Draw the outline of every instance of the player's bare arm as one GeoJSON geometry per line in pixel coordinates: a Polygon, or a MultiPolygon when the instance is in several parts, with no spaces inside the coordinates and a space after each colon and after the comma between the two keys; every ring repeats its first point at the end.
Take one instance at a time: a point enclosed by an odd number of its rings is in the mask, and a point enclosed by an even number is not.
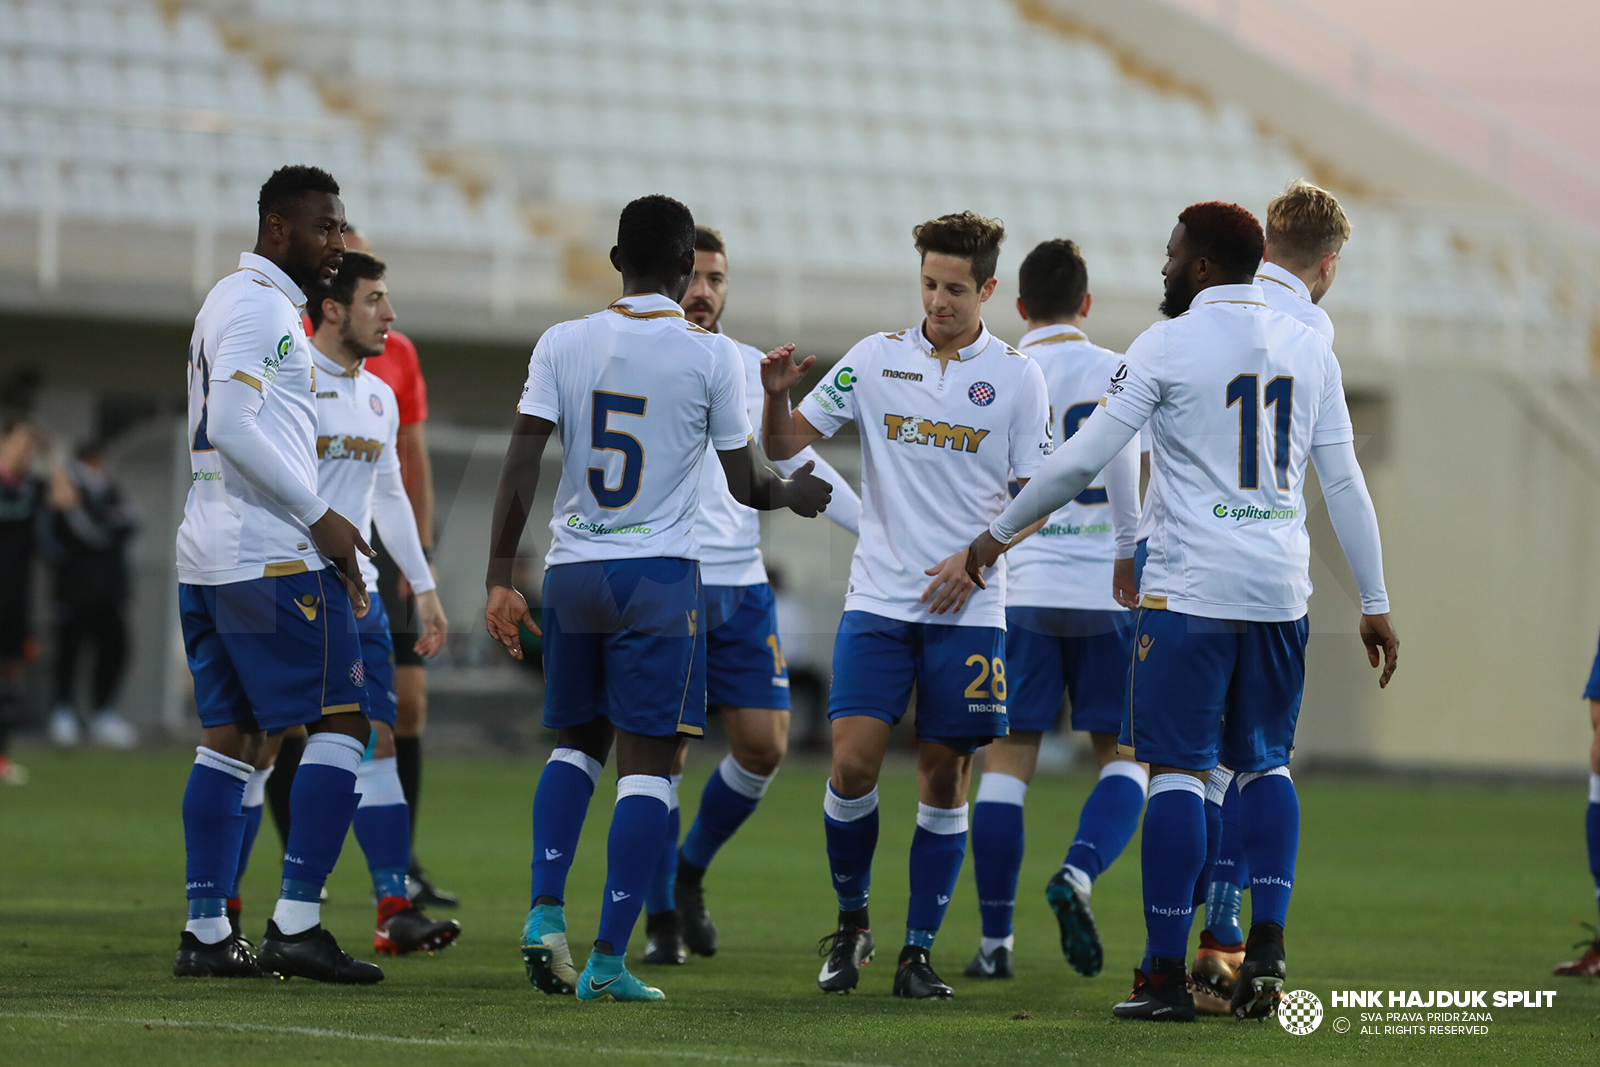
{"type": "Polygon", "coordinates": [[[318,519],[309,526],[311,536],[321,553],[338,567],[348,590],[357,619],[364,617],[371,603],[359,567],[359,556],[373,557],[375,553],[351,522],[330,508],[318,519]]]}
{"type": "Polygon", "coordinates": [[[761,370],[762,384],[766,394],[762,424],[762,443],[768,456],[777,461],[788,460],[820,439],[822,435],[801,413],[791,411],[789,398],[793,389],[799,385],[816,360],[816,356],[808,356],[798,363],[793,360],[794,344],[784,344],[770,352],[762,359],[761,370]]]}
{"type": "Polygon", "coordinates": [[[768,511],[787,508],[804,517],[814,517],[825,509],[832,495],[832,486],[811,473],[815,464],[809,461],[796,470],[790,478],[785,479],[769,466],[754,442],[750,441],[742,448],[716,452],[727,479],[730,493],[737,502],[758,511],[768,511]]]}
{"type": "MultiPolygon", "coordinates": [[[[921,601],[929,603],[929,613],[960,612],[975,589],[988,589],[981,576],[981,567],[975,572],[970,547],[952,555],[937,565],[924,571],[932,579],[921,596],[921,601]]],[[[1035,523],[1010,543],[1018,543],[1028,534],[1042,527],[1047,520],[1048,515],[1035,523]]],[[[1025,487],[1030,479],[1018,479],[1019,487],[1025,487]]],[[[984,567],[992,566],[1000,553],[996,552],[995,556],[984,567]]],[[[1007,544],[1000,547],[1001,553],[1011,545],[1007,544]]]]}
{"type": "Polygon", "coordinates": [[[542,633],[528,609],[525,599],[512,585],[512,574],[520,541],[538,486],[541,459],[556,424],[547,419],[519,414],[513,426],[511,439],[503,465],[494,506],[486,581],[488,600],[485,616],[487,631],[515,658],[522,659],[518,627],[525,626],[534,634],[542,633]]]}

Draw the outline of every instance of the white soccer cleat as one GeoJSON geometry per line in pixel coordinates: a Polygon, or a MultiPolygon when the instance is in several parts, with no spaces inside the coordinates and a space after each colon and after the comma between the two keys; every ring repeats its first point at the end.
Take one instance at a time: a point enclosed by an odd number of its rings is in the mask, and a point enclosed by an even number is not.
{"type": "Polygon", "coordinates": [[[107,708],[95,715],[90,725],[90,735],[94,744],[100,747],[122,750],[135,748],[139,740],[136,728],[117,711],[107,708]]]}
{"type": "Polygon", "coordinates": [[[81,742],[81,726],[75,713],[69,707],[59,706],[52,712],[49,723],[49,736],[52,743],[59,747],[75,747],[81,742]]]}

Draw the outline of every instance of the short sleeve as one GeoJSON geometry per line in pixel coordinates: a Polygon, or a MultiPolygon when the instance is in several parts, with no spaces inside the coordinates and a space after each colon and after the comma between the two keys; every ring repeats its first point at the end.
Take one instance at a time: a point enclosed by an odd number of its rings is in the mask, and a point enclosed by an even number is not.
{"type": "Polygon", "coordinates": [[[709,427],[713,448],[721,452],[743,447],[753,436],[746,403],[744,359],[735,342],[719,337],[713,347],[714,358],[712,367],[709,427]]]}
{"type": "Polygon", "coordinates": [[[560,394],[553,363],[559,330],[553,328],[546,331],[540,338],[530,358],[528,375],[517,408],[519,413],[559,423],[561,414],[560,394]]]}
{"type": "Polygon", "coordinates": [[[1310,447],[1350,442],[1354,440],[1353,427],[1342,383],[1342,373],[1336,357],[1330,351],[1325,355],[1329,370],[1313,426],[1310,447]]]}
{"type": "Polygon", "coordinates": [[[1030,357],[1022,357],[1026,364],[1021,380],[1021,397],[1013,408],[1009,436],[1009,459],[1012,478],[1023,479],[1032,478],[1053,449],[1053,443],[1047,382],[1038,363],[1030,357]]]}
{"type": "Polygon", "coordinates": [[[873,342],[870,338],[856,344],[826,375],[823,379],[801,403],[797,411],[825,437],[832,437],[842,426],[856,418],[855,390],[859,376],[857,371],[870,353],[866,346],[873,342]]]}
{"type": "Polygon", "coordinates": [[[1109,414],[1123,424],[1138,429],[1148,421],[1161,397],[1160,385],[1156,369],[1163,346],[1160,323],[1141,334],[1128,349],[1121,364],[1108,382],[1103,402],[1109,414]]]}
{"type": "Polygon", "coordinates": [[[214,382],[236,379],[264,392],[276,377],[279,367],[297,341],[290,331],[295,328],[294,320],[265,300],[253,299],[236,302],[220,329],[216,350],[208,355],[210,380],[214,382]]]}

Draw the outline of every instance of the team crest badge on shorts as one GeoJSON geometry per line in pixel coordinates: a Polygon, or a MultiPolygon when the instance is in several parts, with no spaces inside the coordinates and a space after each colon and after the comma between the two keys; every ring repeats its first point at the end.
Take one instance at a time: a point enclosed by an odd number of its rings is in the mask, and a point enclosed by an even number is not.
{"type": "Polygon", "coordinates": [[[382,402],[377,394],[369,394],[369,405],[374,413],[381,417],[384,413],[384,407],[382,402]]]}
{"type": "Polygon", "coordinates": [[[968,393],[969,400],[977,406],[988,406],[995,400],[996,392],[992,384],[985,381],[974,382],[969,388],[968,393]]]}
{"type": "Polygon", "coordinates": [[[359,688],[364,687],[364,664],[359,658],[352,663],[350,668],[349,675],[353,684],[359,688]]]}

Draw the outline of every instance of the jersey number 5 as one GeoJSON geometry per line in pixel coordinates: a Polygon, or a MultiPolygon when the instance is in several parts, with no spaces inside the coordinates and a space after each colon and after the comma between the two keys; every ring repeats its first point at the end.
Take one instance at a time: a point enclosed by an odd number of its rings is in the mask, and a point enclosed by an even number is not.
{"type": "Polygon", "coordinates": [[[592,393],[591,447],[595,450],[617,452],[623,456],[623,468],[617,487],[606,486],[606,473],[602,468],[592,467],[588,469],[588,484],[592,494],[603,509],[614,510],[624,508],[636,498],[640,489],[644,452],[642,444],[633,435],[609,428],[609,418],[612,413],[637,417],[644,417],[648,401],[645,397],[599,391],[592,393]]]}
{"type": "MultiPolygon", "coordinates": [[[[1258,374],[1245,373],[1237,376],[1228,386],[1226,397],[1228,408],[1238,403],[1240,428],[1238,472],[1239,488],[1246,490],[1259,489],[1259,426],[1261,399],[1258,374]]],[[[1268,382],[1264,391],[1265,406],[1275,409],[1274,428],[1274,467],[1276,488],[1289,491],[1290,437],[1294,378],[1290,376],[1278,376],[1268,382]]]]}

